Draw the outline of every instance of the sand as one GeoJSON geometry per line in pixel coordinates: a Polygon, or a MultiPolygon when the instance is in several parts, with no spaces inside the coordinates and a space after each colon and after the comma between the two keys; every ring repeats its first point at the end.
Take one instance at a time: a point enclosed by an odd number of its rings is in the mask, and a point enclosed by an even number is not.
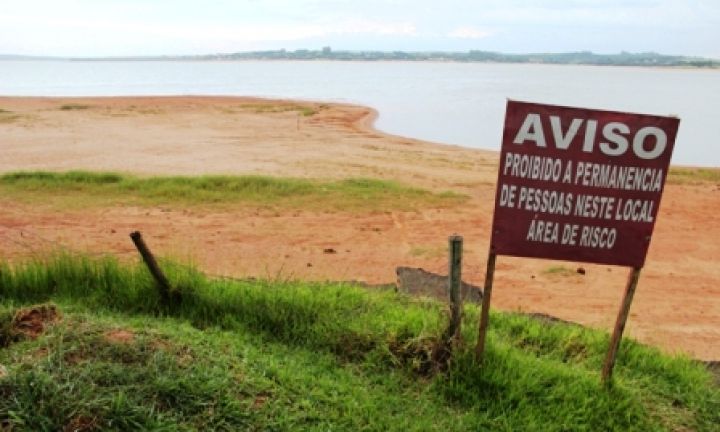
{"type": "MultiPolygon", "coordinates": [[[[489,240],[498,153],[437,144],[385,134],[371,128],[376,113],[369,108],[345,105],[223,97],[65,98],[0,98],[0,162],[0,171],[81,169],[129,172],[139,174],[262,174],[314,178],[378,177],[439,191],[452,190],[471,196],[466,204],[452,208],[369,214],[245,209],[231,211],[198,208],[118,206],[79,210],[51,208],[42,203],[20,203],[0,196],[0,258],[15,260],[38,254],[58,245],[93,254],[109,253],[134,260],[136,252],[127,234],[139,229],[157,254],[195,262],[209,274],[321,280],[359,280],[371,283],[394,283],[396,266],[414,266],[445,274],[447,236],[457,232],[465,237],[463,279],[480,286],[483,282],[489,240]],[[338,253],[324,253],[330,247],[338,253]]],[[[627,335],[670,352],[683,352],[700,360],[720,360],[720,185],[710,182],[667,185],[645,268],[642,273],[626,330],[627,335]]],[[[567,320],[608,330],[612,329],[629,269],[617,267],[498,257],[493,306],[503,310],[546,313],[567,320]]]]}

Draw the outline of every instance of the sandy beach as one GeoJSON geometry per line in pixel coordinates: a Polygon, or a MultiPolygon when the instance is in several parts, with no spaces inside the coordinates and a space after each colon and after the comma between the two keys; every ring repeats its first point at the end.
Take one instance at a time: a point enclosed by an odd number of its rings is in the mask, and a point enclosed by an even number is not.
{"type": "MultiPolygon", "coordinates": [[[[43,203],[26,203],[0,196],[0,259],[18,260],[58,246],[94,254],[107,253],[134,259],[136,252],[127,234],[140,229],[157,254],[195,262],[207,273],[217,275],[363,281],[370,283],[394,283],[396,266],[411,266],[445,274],[447,237],[456,232],[465,238],[463,277],[469,282],[482,286],[489,240],[498,158],[497,153],[431,143],[385,134],[372,128],[376,113],[368,107],[306,102],[227,97],[22,98],[0,97],[0,173],[22,170],[83,170],[125,172],[141,175],[258,174],[323,179],[362,177],[389,179],[435,191],[453,191],[470,196],[466,203],[448,208],[368,213],[262,210],[247,208],[236,210],[121,205],[101,208],[59,209],[43,203]]],[[[720,184],[710,181],[672,181],[667,184],[647,261],[631,311],[626,334],[670,352],[682,352],[702,360],[720,360],[720,184]]],[[[593,327],[612,329],[629,269],[616,267],[499,257],[493,297],[494,308],[544,313],[593,327]]]]}

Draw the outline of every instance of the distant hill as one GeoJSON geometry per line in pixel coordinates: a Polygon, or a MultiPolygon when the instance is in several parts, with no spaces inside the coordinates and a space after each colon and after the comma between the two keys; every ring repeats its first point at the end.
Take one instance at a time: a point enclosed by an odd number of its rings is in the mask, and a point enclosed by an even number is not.
{"type": "Polygon", "coordinates": [[[283,49],[275,50],[181,56],[143,56],[70,58],[22,56],[14,55],[0,55],[0,60],[64,60],[87,61],[221,61],[244,60],[305,60],[362,61],[438,61],[461,62],[513,63],[596,65],[623,66],[652,66],[720,68],[720,60],[700,57],[661,54],[653,52],[636,53],[622,52],[615,54],[598,54],[588,51],[561,53],[540,53],[512,54],[489,51],[473,50],[462,52],[436,51],[362,51],[332,50],[329,46],[319,50],[300,49],[292,51],[283,49]]]}
{"type": "Polygon", "coordinates": [[[383,61],[392,60],[417,61],[487,62],[508,63],[580,64],[591,65],[646,66],[720,67],[720,60],[706,58],[659,54],[654,52],[642,53],[595,54],[589,51],[562,53],[546,53],[510,54],[488,51],[472,50],[465,52],[426,51],[422,52],[390,51],[334,51],[327,47],[321,50],[300,50],[290,51],[282,50],[245,52],[188,57],[203,60],[328,60],[355,61],[383,61]]]}

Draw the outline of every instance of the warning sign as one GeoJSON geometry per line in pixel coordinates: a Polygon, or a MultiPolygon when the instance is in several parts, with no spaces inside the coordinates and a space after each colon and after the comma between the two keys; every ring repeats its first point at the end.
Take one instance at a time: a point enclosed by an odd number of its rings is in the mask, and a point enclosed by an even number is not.
{"type": "Polygon", "coordinates": [[[491,252],[495,254],[566,260],[639,267],[643,266],[656,219],[679,123],[677,118],[575,108],[510,101],[507,106],[497,187],[491,244],[491,252]]]}

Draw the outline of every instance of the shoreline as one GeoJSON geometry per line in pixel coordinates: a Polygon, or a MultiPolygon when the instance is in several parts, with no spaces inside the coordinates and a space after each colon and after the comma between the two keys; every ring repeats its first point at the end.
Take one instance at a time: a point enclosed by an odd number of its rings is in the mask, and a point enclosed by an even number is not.
{"type": "MultiPolygon", "coordinates": [[[[0,96],[0,117],[0,133],[3,137],[0,171],[81,169],[124,172],[142,175],[255,174],[317,179],[379,178],[439,192],[452,191],[469,196],[466,203],[452,207],[356,214],[344,212],[243,208],[219,209],[177,205],[149,206],[115,204],[88,208],[56,208],[45,202],[19,202],[0,195],[0,259],[22,259],[55,244],[90,254],[112,254],[124,259],[138,258],[126,234],[140,229],[157,254],[193,261],[206,273],[239,277],[281,277],[311,280],[356,280],[369,283],[393,283],[397,266],[420,267],[437,274],[447,274],[446,237],[456,232],[465,238],[463,278],[466,282],[482,286],[497,177],[498,153],[406,138],[379,131],[373,127],[377,112],[371,108],[346,104],[224,96],[17,98],[0,96]]],[[[720,182],[714,181],[667,183],[650,250],[627,328],[630,336],[672,352],[681,351],[702,360],[720,360],[720,244],[709,240],[719,238],[720,182]]],[[[612,329],[627,271],[618,267],[502,257],[496,266],[494,305],[501,310],[543,313],[597,328],[612,329]]]]}
{"type": "MultiPolygon", "coordinates": [[[[153,62],[219,63],[242,62],[295,62],[361,63],[415,63],[448,64],[516,65],[569,67],[576,66],[611,68],[650,69],[669,70],[677,69],[681,70],[716,71],[720,70],[720,66],[695,66],[686,64],[668,65],[644,64],[611,64],[589,63],[561,63],[530,61],[525,62],[505,61],[482,61],[442,59],[415,60],[409,59],[360,59],[300,58],[296,59],[288,58],[211,58],[205,59],[201,58],[165,57],[111,57],[107,58],[41,57],[30,57],[7,55],[0,55],[0,62],[125,62],[136,62],[140,63],[153,62]]],[[[720,59],[709,58],[706,60],[720,62],[720,59]]]]}
{"type": "MultiPolygon", "coordinates": [[[[253,114],[272,114],[275,122],[285,129],[295,120],[297,131],[311,129],[314,133],[310,141],[321,135],[327,135],[328,129],[333,129],[333,134],[321,137],[324,141],[331,136],[346,144],[343,150],[347,150],[351,140],[345,138],[369,138],[373,140],[387,140],[397,150],[399,146],[416,146],[427,150],[433,148],[439,153],[463,153],[459,160],[471,155],[483,161],[489,158],[497,160],[500,152],[407,137],[386,132],[374,127],[380,113],[374,108],[355,104],[298,99],[272,98],[245,96],[201,96],[171,95],[143,96],[79,96],[65,97],[43,96],[0,96],[0,109],[20,117],[15,121],[2,123],[0,117],[0,126],[16,129],[20,136],[10,136],[9,139],[26,139],[41,122],[65,121],[58,117],[81,113],[99,123],[112,123],[110,116],[123,117],[145,122],[145,126],[153,127],[167,120],[166,107],[180,115],[192,114],[196,110],[217,110],[217,114],[236,114],[245,118],[240,121],[240,128],[243,121],[254,122],[253,114]],[[292,115],[296,108],[304,107],[319,111],[312,116],[292,115]],[[38,119],[37,114],[52,117],[49,119],[38,119]],[[258,105],[257,112],[253,112],[253,105],[258,105]],[[81,105],[74,108],[70,105],[81,105]]],[[[41,164],[11,154],[6,160],[15,160],[5,166],[0,161],[0,172],[11,172],[7,165],[25,167],[29,169],[63,169],[67,167],[82,168],[82,164],[41,164]]],[[[140,168],[143,174],[196,174],[202,172],[196,169],[171,169],[165,166],[156,170],[140,168]]],[[[226,174],[236,170],[226,165],[219,170],[209,164],[204,173],[226,174]]],[[[65,125],[72,128],[76,138],[88,133],[79,124],[65,125]]],[[[90,165],[88,169],[112,169],[119,163],[90,165]]],[[[37,151],[54,153],[55,158],[59,149],[45,146],[37,151]]],[[[120,172],[136,172],[137,166],[133,165],[120,172]]],[[[37,141],[31,137],[32,142],[27,144],[37,145],[37,141]]],[[[300,136],[304,139],[309,138],[306,132],[300,136]]],[[[83,148],[87,154],[93,151],[89,148],[83,148]]],[[[282,138],[296,139],[297,135],[282,138]]],[[[240,166],[237,170],[244,171],[246,167],[240,166]]],[[[166,133],[170,132],[166,126],[162,131],[166,133]]]]}
{"type": "MultiPolygon", "coordinates": [[[[213,101],[240,103],[267,103],[342,107],[366,111],[365,115],[352,122],[355,129],[359,129],[366,133],[378,135],[393,139],[411,141],[428,145],[452,148],[468,151],[475,151],[499,157],[500,152],[496,150],[471,147],[461,145],[405,136],[385,131],[376,127],[375,124],[380,115],[379,111],[373,107],[359,104],[298,98],[293,99],[268,97],[223,95],[125,95],[103,96],[14,96],[0,95],[0,114],[2,114],[2,104],[7,103],[11,104],[26,101],[34,101],[40,103],[58,103],[62,101],[72,102],[89,103],[120,102],[132,101],[157,102],[179,100],[193,100],[201,103],[213,101]]],[[[671,163],[670,168],[720,170],[720,166],[684,164],[675,164],[671,163]]]]}

